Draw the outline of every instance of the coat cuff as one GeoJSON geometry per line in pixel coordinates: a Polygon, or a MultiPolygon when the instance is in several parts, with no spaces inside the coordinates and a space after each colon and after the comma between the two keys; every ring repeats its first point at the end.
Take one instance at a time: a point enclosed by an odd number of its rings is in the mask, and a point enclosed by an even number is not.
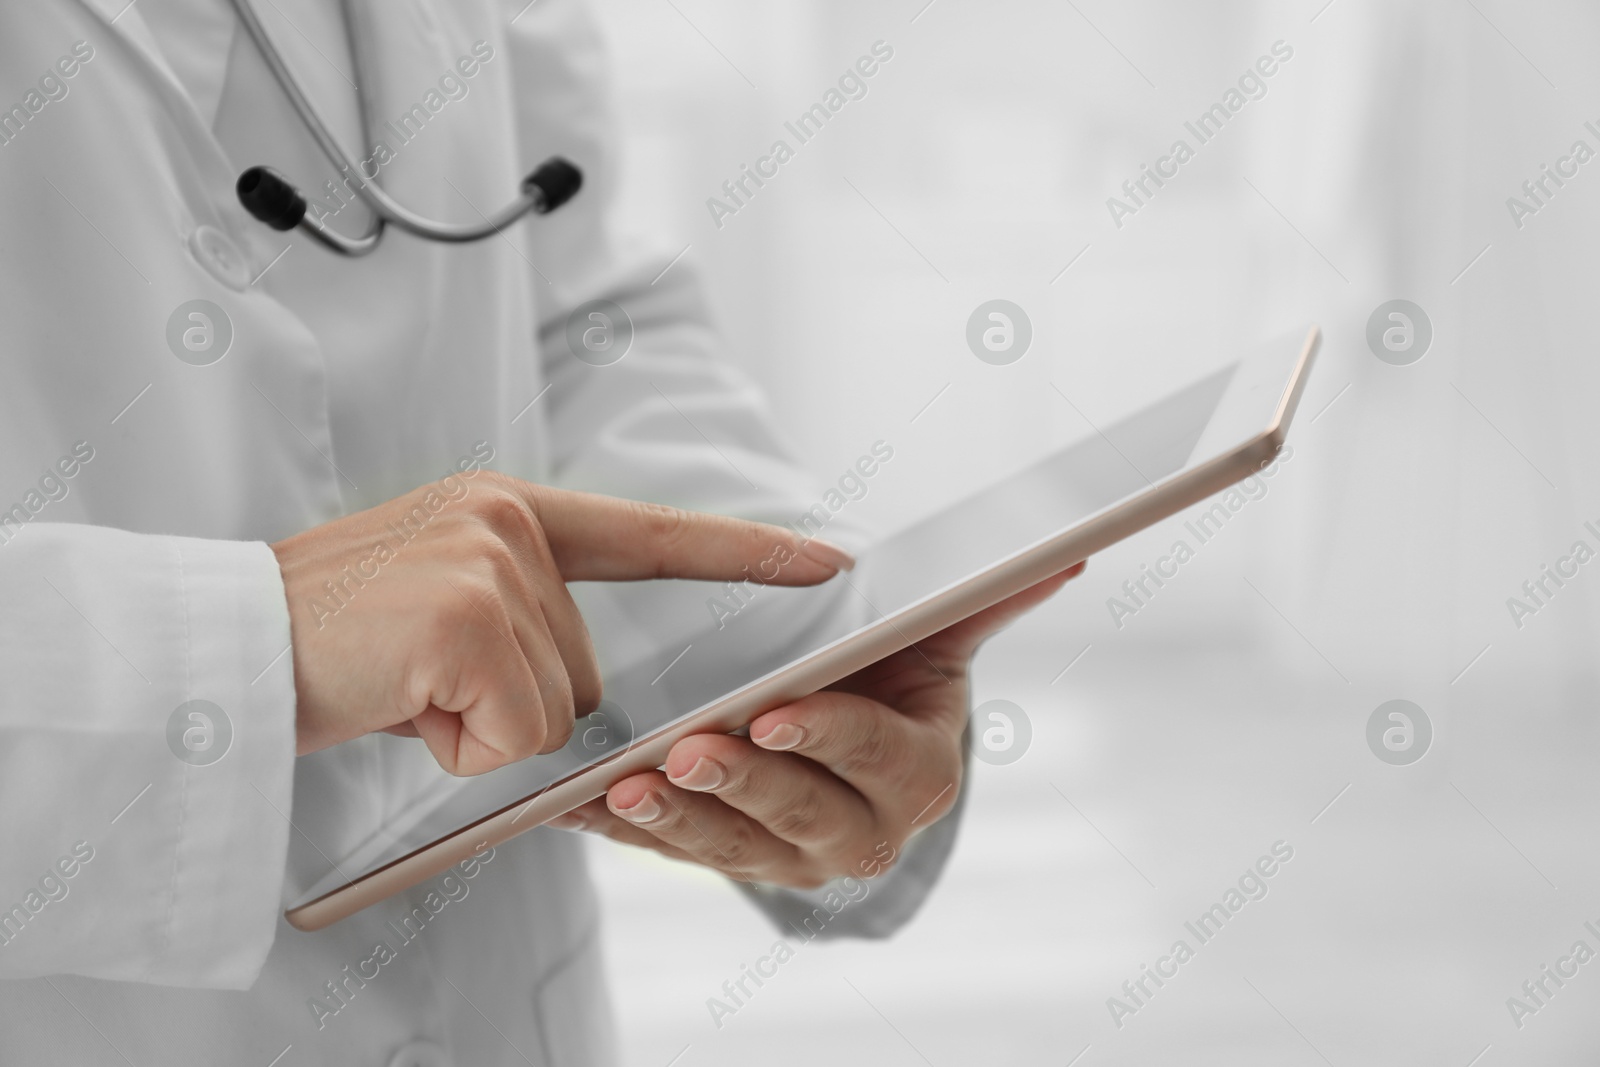
{"type": "Polygon", "coordinates": [[[185,978],[184,983],[243,990],[253,983],[265,961],[277,931],[291,822],[296,704],[287,602],[276,557],[265,543],[213,541],[175,538],[189,632],[190,693],[221,708],[206,748],[205,721],[192,718],[188,744],[182,735],[183,714],[167,730],[181,782],[166,966],[185,978]],[[226,731],[228,749],[217,756],[226,731]]]}

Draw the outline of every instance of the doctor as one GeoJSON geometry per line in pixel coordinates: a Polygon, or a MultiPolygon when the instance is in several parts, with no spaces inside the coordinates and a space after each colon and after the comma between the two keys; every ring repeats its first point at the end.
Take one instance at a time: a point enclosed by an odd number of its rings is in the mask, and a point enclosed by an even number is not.
{"type": "MultiPolygon", "coordinates": [[[[578,837],[543,828],[482,855],[441,880],[313,935],[283,925],[281,907],[430,785],[558,747],[599,696],[599,664],[659,653],[638,619],[646,589],[619,585],[586,596],[581,619],[565,582],[665,577],[732,579],[780,545],[795,557],[779,580],[815,584],[851,565],[844,550],[773,527],[803,512],[816,493],[774,440],[759,396],[717,357],[691,267],[626,249],[608,229],[605,208],[616,174],[602,51],[589,15],[574,0],[400,0],[352,23],[373,62],[360,72],[381,144],[363,145],[346,25],[335,0],[273,0],[263,21],[308,94],[393,195],[432,218],[473,222],[502,204],[534,162],[558,153],[582,167],[585,188],[558,211],[477,243],[445,246],[393,231],[372,256],[350,260],[250,219],[233,193],[244,166],[270,162],[314,196],[325,225],[358,236],[371,218],[321,155],[225,0],[45,0],[0,11],[0,678],[0,1057],[6,1064],[582,1064],[611,1062],[595,913],[578,837]],[[595,299],[620,307],[634,333],[625,358],[603,367],[575,357],[567,323],[595,299]]],[[[746,738],[700,737],[680,743],[663,771],[631,778],[563,822],[729,873],[777,918],[887,843],[899,860],[864,906],[828,932],[883,935],[909,916],[949,850],[959,789],[968,659],[983,637],[1055,590],[1066,575],[834,688],[764,716],[746,738]]],[[[829,610],[860,611],[847,588],[829,610]]],[[[809,619],[771,640],[802,639],[809,619]]]]}

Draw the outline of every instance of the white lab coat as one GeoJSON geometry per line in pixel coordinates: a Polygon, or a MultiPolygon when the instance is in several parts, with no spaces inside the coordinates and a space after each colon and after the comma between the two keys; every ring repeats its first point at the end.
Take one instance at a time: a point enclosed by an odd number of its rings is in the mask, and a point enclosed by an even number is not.
{"type": "MultiPolygon", "coordinates": [[[[600,43],[581,5],[567,1],[389,2],[368,26],[377,111],[398,117],[420,102],[431,117],[382,171],[387,188],[425,215],[463,221],[499,207],[534,163],[559,152],[583,166],[585,189],[557,213],[480,244],[446,247],[392,233],[375,256],[350,262],[249,219],[232,192],[244,166],[270,162],[312,192],[332,176],[224,0],[55,0],[0,10],[0,346],[0,669],[0,1063],[589,1064],[611,1059],[595,910],[578,837],[541,829],[496,850],[426,929],[365,985],[347,977],[415,902],[395,900],[314,935],[288,929],[280,911],[339,856],[441,774],[419,744],[379,735],[295,760],[294,690],[284,589],[268,542],[433,481],[486,441],[498,469],[534,480],[782,521],[809,507],[815,492],[778,447],[758,395],[713,354],[714,341],[689,263],[625,250],[605,226],[603,208],[616,174],[600,43]],[[603,369],[573,359],[563,340],[568,311],[597,296],[621,303],[638,329],[626,359],[603,369]],[[234,733],[225,757],[207,766],[186,764],[169,747],[169,719],[191,699],[220,706],[234,733]],[[233,337],[221,360],[181,360],[168,321],[195,299],[222,308],[233,337]],[[427,96],[465,55],[479,60],[464,97],[427,96]],[[309,1006],[338,981],[348,1003],[329,1018],[309,1006]]],[[[360,141],[347,50],[333,0],[280,0],[259,6],[280,47],[348,145],[360,141]]],[[[949,819],[852,919],[856,933],[884,933],[912,911],[949,847],[949,819]]],[[[622,592],[584,601],[605,661],[636,659],[659,636],[629,619],[622,592]]],[[[367,218],[358,204],[332,221],[353,234],[367,218]]],[[[794,900],[763,899],[775,916],[794,900]]]]}

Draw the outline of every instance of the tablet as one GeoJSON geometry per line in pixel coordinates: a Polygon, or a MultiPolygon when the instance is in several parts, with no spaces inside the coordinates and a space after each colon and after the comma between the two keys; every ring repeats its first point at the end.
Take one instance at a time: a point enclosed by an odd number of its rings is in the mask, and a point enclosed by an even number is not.
{"type": "Polygon", "coordinates": [[[767,711],[808,695],[1084,560],[1089,556],[1246,478],[1273,460],[1284,441],[1321,339],[1314,325],[1259,345],[1199,380],[1178,384],[1130,416],[1107,426],[1087,426],[1081,439],[860,553],[858,568],[811,589],[677,582],[651,583],[647,610],[636,613],[669,652],[606,675],[604,700],[596,712],[579,720],[566,747],[468,780],[446,777],[346,855],[285,914],[293,927],[315,931],[438,874],[601,795],[617,780],[661,766],[674,743],[695,733],[739,731],[767,711]],[[787,642],[774,648],[766,618],[778,620],[787,642]]]}

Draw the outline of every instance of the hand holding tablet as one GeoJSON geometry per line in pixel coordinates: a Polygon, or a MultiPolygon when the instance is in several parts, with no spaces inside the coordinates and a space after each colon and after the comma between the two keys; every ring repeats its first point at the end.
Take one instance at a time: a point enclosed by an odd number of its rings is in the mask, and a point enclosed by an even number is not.
{"type": "MultiPolygon", "coordinates": [[[[936,696],[920,664],[963,672],[972,647],[1002,620],[1048,595],[1086,557],[1247,477],[1276,456],[1288,431],[1321,337],[1312,326],[1280,338],[1192,383],[1182,384],[1124,421],[1091,430],[1069,447],[880,543],[862,556],[861,582],[839,575],[870,610],[870,623],[813,627],[799,655],[749,648],[750,625],[703,633],[704,609],[694,597],[679,618],[697,656],[694,667],[665,673],[653,662],[605,681],[617,741],[596,753],[572,747],[484,775],[352,855],[331,873],[286,914],[296,927],[315,930],[444,870],[469,855],[575,810],[603,832],[715,865],[736,877],[814,884],[875,832],[900,839],[948,805],[935,778],[950,779],[945,796],[953,800],[956,754],[945,742],[966,704],[936,696]],[[719,820],[725,842],[744,840],[745,865],[690,853],[688,812],[668,813],[667,806],[702,803],[698,815],[719,820]],[[776,768],[769,758],[786,757],[790,786],[812,775],[807,809],[763,791],[758,770],[776,768]],[[861,786],[854,802],[818,775],[861,786]],[[748,729],[757,742],[720,736],[748,729]],[[593,802],[614,788],[609,808],[593,802]],[[885,711],[908,720],[891,727],[885,711]]],[[[831,594],[831,587],[772,591],[771,611],[803,612],[809,597],[831,594]]]]}
{"type": "Polygon", "coordinates": [[[806,697],[762,715],[750,725],[748,737],[710,732],[686,737],[673,747],[662,770],[647,771],[614,784],[606,795],[550,822],[561,828],[593,830],[615,840],[709,867],[737,880],[806,889],[858,871],[863,860],[896,856],[911,833],[940,819],[955,803],[963,771],[962,739],[969,706],[968,668],[978,644],[1051,596],[1084,568],[1081,563],[806,697]]]}

